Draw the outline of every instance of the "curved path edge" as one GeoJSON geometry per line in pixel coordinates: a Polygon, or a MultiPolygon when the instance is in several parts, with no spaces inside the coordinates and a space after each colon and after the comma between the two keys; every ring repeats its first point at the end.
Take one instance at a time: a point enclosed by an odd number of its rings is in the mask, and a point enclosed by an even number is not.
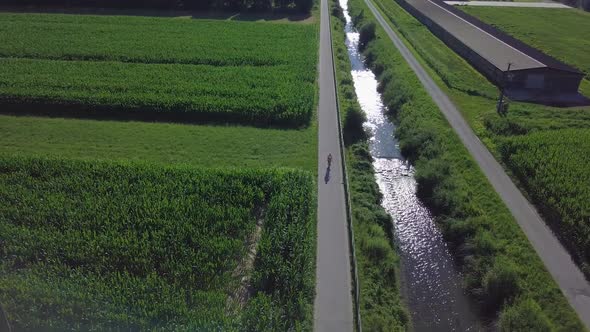
{"type": "Polygon", "coordinates": [[[590,284],[585,278],[566,250],[541,218],[535,209],[522,194],[490,152],[475,134],[460,112],[445,93],[440,89],[395,32],[391,28],[381,14],[375,7],[370,0],[364,0],[367,5],[400,53],[415,73],[433,100],[437,105],[487,178],[512,214],[546,267],[573,308],[588,330],[590,327],[590,284]]]}

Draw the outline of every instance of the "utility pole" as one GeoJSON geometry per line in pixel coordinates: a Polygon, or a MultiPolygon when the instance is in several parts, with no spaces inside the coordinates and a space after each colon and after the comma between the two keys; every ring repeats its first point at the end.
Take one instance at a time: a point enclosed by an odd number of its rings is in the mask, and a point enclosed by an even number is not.
{"type": "Polygon", "coordinates": [[[500,88],[500,92],[499,99],[497,103],[497,110],[498,114],[502,115],[506,115],[507,111],[507,104],[504,103],[504,87],[506,80],[506,76],[510,80],[511,80],[512,74],[510,74],[511,62],[510,63],[509,61],[507,70],[504,75],[504,78],[502,82],[502,86],[500,88]]]}

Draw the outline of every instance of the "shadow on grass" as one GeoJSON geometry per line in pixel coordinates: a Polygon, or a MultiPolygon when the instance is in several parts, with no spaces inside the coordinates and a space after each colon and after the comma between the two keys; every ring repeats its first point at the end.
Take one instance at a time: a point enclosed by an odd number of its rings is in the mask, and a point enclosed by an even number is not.
{"type": "Polygon", "coordinates": [[[167,18],[205,19],[235,21],[243,21],[258,22],[262,21],[275,22],[292,22],[309,23],[313,22],[313,16],[309,13],[306,14],[288,11],[284,12],[279,11],[270,13],[254,12],[218,11],[202,11],[180,10],[152,9],[129,9],[107,8],[72,7],[44,6],[0,6],[0,13],[34,13],[57,14],[86,15],[130,16],[156,17],[167,18]]]}
{"type": "Polygon", "coordinates": [[[198,125],[245,126],[266,129],[297,130],[309,128],[311,120],[302,118],[301,119],[275,118],[267,116],[254,116],[245,114],[226,112],[202,112],[196,111],[162,110],[144,107],[138,108],[119,107],[96,105],[92,106],[81,104],[61,104],[0,102],[0,114],[14,116],[35,116],[53,118],[67,118],[91,120],[129,122],[133,121],[159,123],[191,124],[198,125]]]}

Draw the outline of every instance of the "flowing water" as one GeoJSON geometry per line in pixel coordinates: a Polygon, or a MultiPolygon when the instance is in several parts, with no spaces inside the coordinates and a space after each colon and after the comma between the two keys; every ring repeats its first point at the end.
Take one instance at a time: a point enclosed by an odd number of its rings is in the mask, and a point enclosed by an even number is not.
{"type": "Polygon", "coordinates": [[[405,161],[400,152],[398,143],[393,135],[395,128],[384,113],[385,108],[377,88],[378,83],[373,73],[366,67],[362,56],[358,51],[358,41],[359,35],[353,27],[348,11],[347,0],[339,0],[346,19],[346,44],[352,65],[352,75],[357,96],[360,104],[367,117],[365,128],[371,133],[370,148],[374,160],[375,176],[383,196],[382,205],[393,219],[396,243],[401,260],[402,290],[412,316],[413,326],[416,331],[474,331],[478,329],[477,318],[468,299],[461,286],[462,279],[453,262],[452,257],[441,233],[428,210],[419,200],[416,195],[416,184],[413,167],[405,161]]]}

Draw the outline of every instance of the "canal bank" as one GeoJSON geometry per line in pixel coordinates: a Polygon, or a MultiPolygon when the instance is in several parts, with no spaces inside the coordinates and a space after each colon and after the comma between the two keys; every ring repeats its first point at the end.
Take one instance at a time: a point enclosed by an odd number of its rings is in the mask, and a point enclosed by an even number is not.
{"type": "MultiPolygon", "coordinates": [[[[460,264],[463,283],[478,306],[486,325],[511,330],[550,330],[556,327],[567,330],[583,330],[581,323],[513,217],[444,116],[423,85],[406,61],[408,52],[402,42],[392,43],[390,27],[385,24],[378,11],[371,7],[371,1],[349,0],[350,13],[356,25],[360,28],[366,47],[363,51],[369,66],[376,74],[385,104],[398,125],[395,132],[403,155],[409,159],[414,166],[418,197],[433,214],[445,240],[449,244],[455,261],[460,264]],[[373,13],[380,16],[381,22],[374,17],[373,13]],[[403,49],[403,57],[397,47],[403,49]]],[[[405,18],[404,13],[396,13],[396,18],[405,18]]],[[[388,2],[376,1],[389,9],[388,2]]],[[[422,29],[422,25],[412,25],[412,29],[422,29]]],[[[410,61],[413,65],[421,59],[410,61]]]]}
{"type": "Polygon", "coordinates": [[[399,145],[394,136],[395,126],[388,118],[379,92],[376,77],[366,65],[363,56],[358,52],[359,34],[354,27],[349,13],[347,0],[339,0],[345,20],[346,47],[351,65],[351,74],[356,95],[366,118],[364,126],[368,136],[369,148],[376,181],[382,195],[381,204],[390,217],[393,226],[394,242],[400,258],[401,268],[400,272],[401,290],[411,316],[414,330],[419,331],[465,331],[476,330],[478,323],[468,298],[462,287],[462,279],[454,264],[449,250],[440,232],[428,210],[417,197],[417,186],[414,176],[414,169],[402,156],[399,145]]]}

